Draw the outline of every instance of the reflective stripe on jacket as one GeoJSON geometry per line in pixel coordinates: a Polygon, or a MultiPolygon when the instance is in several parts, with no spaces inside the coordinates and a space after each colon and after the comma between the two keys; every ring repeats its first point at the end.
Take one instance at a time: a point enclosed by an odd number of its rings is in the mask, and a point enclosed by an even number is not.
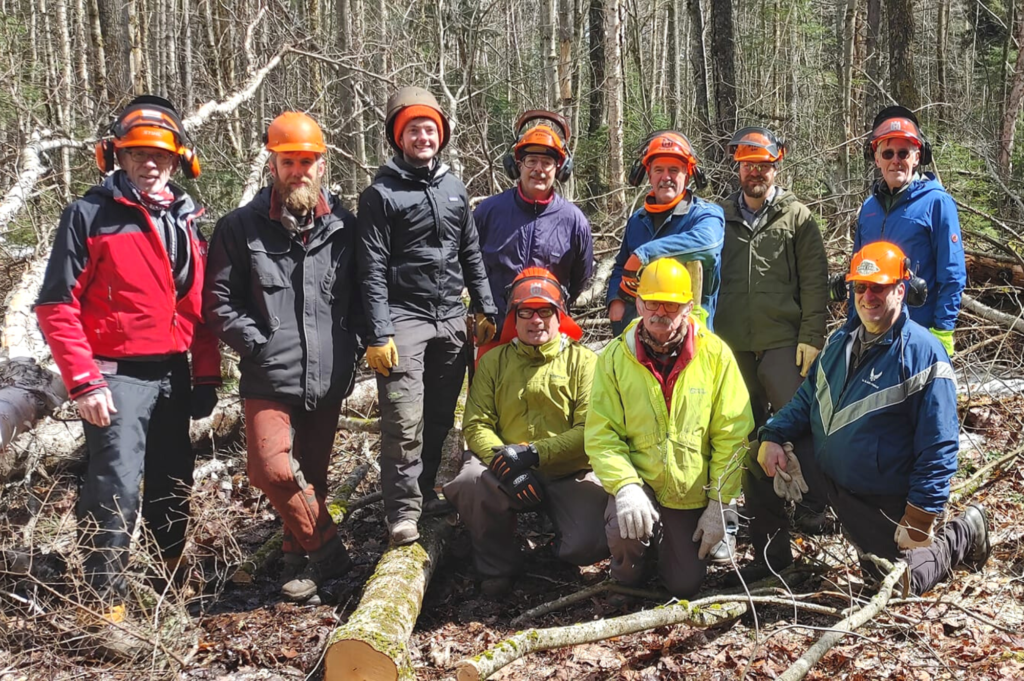
{"type": "Polygon", "coordinates": [[[781,443],[812,433],[816,458],[826,474],[846,489],[859,494],[906,495],[910,503],[927,512],[941,513],[949,495],[949,480],[957,469],[958,441],[958,416],[954,373],[942,345],[928,330],[909,319],[906,306],[898,322],[865,355],[851,376],[847,376],[853,335],[862,324],[856,315],[830,338],[795,396],[760,430],[760,440],[781,443]]]}
{"type": "Polygon", "coordinates": [[[694,509],[706,507],[709,497],[727,503],[740,493],[740,466],[746,459],[747,438],[754,426],[747,389],[731,351],[719,338],[691,319],[690,332],[697,332],[695,356],[677,377],[669,409],[657,380],[636,358],[636,321],[599,355],[586,427],[586,447],[590,462],[607,492],[614,495],[627,483],[646,483],[651,486],[660,505],[675,509],[694,509]]]}

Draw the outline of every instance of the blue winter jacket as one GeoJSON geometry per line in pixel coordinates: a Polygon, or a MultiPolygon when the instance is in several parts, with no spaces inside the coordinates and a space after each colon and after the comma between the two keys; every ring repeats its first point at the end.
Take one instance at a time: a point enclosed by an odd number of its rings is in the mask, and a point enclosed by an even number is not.
{"type": "Polygon", "coordinates": [[[683,262],[697,260],[702,262],[703,280],[701,307],[709,314],[706,325],[712,332],[721,276],[721,253],[724,242],[724,215],[722,207],[691,195],[690,201],[682,201],[656,233],[650,213],[643,206],[630,217],[625,228],[621,245],[612,270],[607,296],[608,304],[618,296],[623,268],[630,255],[635,253],[643,265],[661,257],[672,256],[683,262]]]}
{"type": "Polygon", "coordinates": [[[522,197],[517,186],[482,201],[474,212],[484,264],[494,300],[498,308],[498,320],[503,322],[506,312],[506,289],[523,269],[533,266],[543,267],[551,272],[568,291],[570,304],[583,290],[593,275],[593,241],[589,222],[577,206],[555,193],[549,203],[534,203],[522,197]]]}
{"type": "Polygon", "coordinates": [[[911,262],[911,269],[928,283],[928,298],[923,306],[910,309],[911,319],[925,327],[946,330],[953,330],[961,303],[961,296],[966,284],[966,272],[961,231],[955,202],[930,172],[910,183],[886,214],[878,195],[881,190],[881,182],[876,184],[871,195],[862,206],[854,239],[853,252],[857,252],[866,244],[882,240],[889,241],[900,247],[911,262]]]}
{"type": "Polygon", "coordinates": [[[759,440],[781,443],[812,433],[816,459],[826,475],[852,493],[874,495],[905,495],[909,503],[929,513],[941,513],[949,496],[949,482],[958,464],[958,419],[954,373],[941,343],[925,328],[910,320],[906,306],[900,318],[879,343],[872,347],[852,375],[847,377],[853,337],[861,323],[857,315],[830,337],[795,396],[760,430],[759,440]]]}

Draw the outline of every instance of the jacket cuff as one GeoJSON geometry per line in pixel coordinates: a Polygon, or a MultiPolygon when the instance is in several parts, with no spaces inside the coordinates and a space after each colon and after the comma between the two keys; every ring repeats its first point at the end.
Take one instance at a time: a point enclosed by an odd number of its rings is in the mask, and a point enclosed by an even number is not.
{"type": "Polygon", "coordinates": [[[615,496],[621,489],[630,484],[637,484],[643,487],[644,481],[637,476],[626,477],[615,482],[612,487],[606,487],[606,490],[610,495],[615,496]]]}
{"type": "Polygon", "coordinates": [[[193,376],[193,386],[208,385],[220,387],[223,382],[221,377],[219,375],[215,376],[193,376]]]}
{"type": "Polygon", "coordinates": [[[100,389],[109,387],[104,378],[98,378],[90,381],[86,383],[80,384],[69,389],[69,398],[73,400],[100,389]]]}
{"type": "MultiPolygon", "coordinates": [[[[758,444],[766,442],[771,442],[782,445],[788,440],[785,437],[776,432],[765,427],[762,427],[758,432],[758,444]]],[[[756,457],[756,452],[754,456],[756,457]]]]}

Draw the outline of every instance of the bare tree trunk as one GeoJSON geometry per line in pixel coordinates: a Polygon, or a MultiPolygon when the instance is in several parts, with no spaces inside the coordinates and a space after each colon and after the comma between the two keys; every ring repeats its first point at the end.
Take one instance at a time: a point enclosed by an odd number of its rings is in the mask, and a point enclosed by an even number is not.
{"type": "Polygon", "coordinates": [[[875,84],[881,84],[880,38],[881,34],[881,0],[867,0],[865,49],[866,53],[865,65],[866,73],[869,82],[865,104],[865,128],[870,123],[879,108],[880,95],[875,84]]]}
{"type": "Polygon", "coordinates": [[[553,110],[558,108],[559,100],[559,80],[558,67],[559,55],[557,41],[557,8],[558,0],[540,0],[540,51],[543,62],[543,77],[546,106],[553,110]]]}
{"type": "Polygon", "coordinates": [[[1022,103],[1024,99],[1024,12],[1018,9],[1015,13],[1015,21],[1013,26],[1014,38],[1019,46],[1014,70],[1008,86],[1009,93],[1004,106],[1000,139],[998,144],[997,159],[998,168],[1004,179],[1009,179],[1012,168],[1012,154],[1015,137],[1015,130],[1022,103]]]}
{"type": "Polygon", "coordinates": [[[102,42],[106,47],[105,58],[99,59],[103,52],[97,56],[102,65],[109,64],[106,81],[109,94],[109,102],[112,107],[120,100],[132,92],[133,84],[131,68],[132,52],[132,45],[129,34],[128,7],[123,0],[95,0],[98,8],[99,26],[102,31],[102,42]]]}
{"type": "Polygon", "coordinates": [[[113,102],[107,86],[107,78],[105,44],[104,37],[101,26],[101,16],[98,5],[98,0],[86,0],[89,20],[89,32],[92,49],[90,53],[91,58],[90,66],[97,96],[105,105],[112,106],[113,102]]]}
{"type": "Polygon", "coordinates": [[[623,120],[624,116],[623,97],[622,52],[622,25],[620,0],[604,0],[605,24],[605,50],[607,74],[605,84],[605,99],[607,103],[608,127],[608,182],[610,193],[608,204],[608,212],[615,217],[624,212],[625,205],[622,193],[624,189],[623,146],[623,120]]]}
{"type": "Polygon", "coordinates": [[[937,37],[936,62],[937,92],[937,99],[943,105],[938,109],[943,114],[939,117],[944,119],[949,103],[947,99],[947,53],[950,5],[949,0],[939,0],[938,16],[936,29],[937,37]]]}
{"type": "MultiPolygon", "coordinates": [[[[89,62],[89,44],[86,38],[86,10],[84,0],[75,0],[74,11],[74,21],[76,53],[76,67],[78,83],[82,91],[92,93],[93,90],[90,85],[89,62]]],[[[88,120],[94,118],[94,109],[97,97],[101,93],[97,93],[92,96],[83,98],[83,113],[88,120]]]]}
{"type": "MultiPolygon", "coordinates": [[[[364,77],[358,72],[353,74],[353,91],[355,98],[356,106],[351,124],[353,145],[352,150],[356,166],[356,174],[360,179],[360,188],[368,184],[372,179],[371,175],[365,170],[367,163],[366,140],[364,130],[364,107],[363,103],[364,93],[364,77]]],[[[353,16],[353,47],[360,56],[360,66],[364,66],[362,57],[363,47],[361,37],[366,34],[366,25],[363,0],[351,0],[353,16]]]]}
{"type": "Polygon", "coordinates": [[[559,61],[558,65],[559,83],[559,105],[562,116],[571,117],[574,97],[573,78],[576,67],[573,53],[575,41],[575,13],[573,0],[559,0],[558,15],[559,61]]]}
{"type": "Polygon", "coordinates": [[[606,57],[605,50],[605,0],[591,0],[589,12],[589,57],[591,77],[590,85],[588,131],[588,136],[593,137],[601,128],[607,124],[607,114],[605,98],[606,57]]]}
{"type": "Polygon", "coordinates": [[[915,34],[914,12],[911,0],[885,0],[888,32],[890,89],[895,100],[900,104],[911,109],[917,109],[919,105],[919,97],[915,82],[913,55],[913,45],[915,34]]]}
{"type": "MultiPolygon", "coordinates": [[[[843,46],[842,58],[839,65],[840,99],[839,105],[840,128],[843,132],[844,141],[854,138],[852,119],[852,94],[854,45],[856,33],[857,0],[847,0],[842,22],[843,34],[842,32],[843,46]]],[[[850,146],[845,144],[840,149],[839,159],[841,180],[845,182],[849,180],[850,172],[850,146]]]]}
{"type": "Polygon", "coordinates": [[[182,0],[184,31],[184,39],[181,69],[184,101],[179,104],[185,110],[190,109],[194,100],[193,87],[192,60],[193,42],[192,37],[191,12],[192,0],[182,0]]]}
{"type": "Polygon", "coordinates": [[[666,51],[667,73],[667,95],[669,119],[671,128],[677,128],[682,120],[682,99],[680,69],[680,37],[679,4],[681,0],[667,0],[667,24],[666,28],[667,36],[666,51]]]}
{"type": "Polygon", "coordinates": [[[693,75],[698,119],[703,127],[705,133],[709,134],[711,130],[711,117],[705,42],[704,37],[704,23],[701,0],[687,0],[690,17],[691,41],[690,53],[691,69],[693,75]]]}
{"type": "Polygon", "coordinates": [[[735,63],[735,50],[733,29],[732,0],[711,0],[712,20],[712,44],[714,80],[716,132],[720,142],[712,147],[712,157],[719,161],[723,155],[725,141],[730,138],[736,127],[737,113],[735,63]]]}
{"type": "Polygon", "coordinates": [[[140,28],[138,10],[139,0],[127,0],[126,7],[128,15],[129,64],[129,80],[131,84],[133,95],[143,94],[146,90],[145,78],[142,53],[140,28]]]}

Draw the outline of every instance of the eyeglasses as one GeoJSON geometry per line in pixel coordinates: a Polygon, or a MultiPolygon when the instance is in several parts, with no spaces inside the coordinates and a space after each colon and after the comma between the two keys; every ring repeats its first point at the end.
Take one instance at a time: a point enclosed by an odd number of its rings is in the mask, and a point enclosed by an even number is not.
{"type": "Polygon", "coordinates": [[[664,307],[665,311],[670,314],[673,314],[679,311],[682,306],[681,303],[668,302],[662,301],[644,300],[644,306],[646,310],[653,312],[658,311],[659,307],[664,307]]]}
{"type": "Polygon", "coordinates": [[[141,148],[129,148],[122,151],[135,163],[144,163],[152,159],[158,166],[167,166],[174,160],[175,154],[164,150],[141,148]]]}
{"type": "Polygon", "coordinates": [[[543,170],[550,170],[554,168],[556,164],[555,160],[547,156],[539,156],[531,155],[525,157],[522,162],[525,167],[532,169],[539,168],[543,170]]]}
{"type": "Polygon", "coordinates": [[[739,164],[745,171],[756,173],[763,173],[776,168],[775,163],[764,162],[758,163],[748,162],[744,161],[739,164]]]}
{"type": "Polygon", "coordinates": [[[869,288],[873,294],[880,295],[886,293],[892,286],[892,284],[871,284],[860,282],[853,284],[854,292],[859,295],[864,294],[869,288]]]}
{"type": "Polygon", "coordinates": [[[905,160],[913,154],[917,150],[901,149],[898,152],[892,149],[887,149],[881,152],[882,158],[886,160],[892,160],[895,155],[901,160],[905,160]]]}
{"type": "Polygon", "coordinates": [[[556,311],[555,307],[547,306],[549,307],[535,308],[521,307],[517,309],[516,315],[519,319],[528,320],[532,319],[535,314],[542,319],[548,319],[554,315],[556,311]]]}

